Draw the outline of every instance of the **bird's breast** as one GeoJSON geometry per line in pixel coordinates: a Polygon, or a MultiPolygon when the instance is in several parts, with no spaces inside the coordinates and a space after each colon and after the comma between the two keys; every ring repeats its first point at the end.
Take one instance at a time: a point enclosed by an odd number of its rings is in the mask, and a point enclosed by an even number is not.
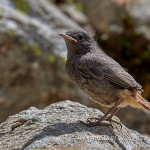
{"type": "Polygon", "coordinates": [[[91,79],[85,78],[75,69],[74,65],[70,64],[71,63],[66,63],[66,70],[70,78],[77,83],[77,84],[83,91],[88,96],[93,100],[103,105],[111,107],[115,102],[117,99],[116,91],[117,89],[112,85],[110,83],[103,79],[104,80],[100,80],[93,78],[91,79]]]}

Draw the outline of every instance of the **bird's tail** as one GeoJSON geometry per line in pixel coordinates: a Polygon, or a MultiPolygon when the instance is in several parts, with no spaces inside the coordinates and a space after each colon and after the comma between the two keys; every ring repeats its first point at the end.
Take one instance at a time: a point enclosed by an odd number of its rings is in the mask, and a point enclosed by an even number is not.
{"type": "Polygon", "coordinates": [[[133,92],[132,90],[132,94],[141,105],[142,103],[142,106],[146,109],[150,111],[150,102],[149,102],[143,98],[139,92],[134,90],[133,92]]]}

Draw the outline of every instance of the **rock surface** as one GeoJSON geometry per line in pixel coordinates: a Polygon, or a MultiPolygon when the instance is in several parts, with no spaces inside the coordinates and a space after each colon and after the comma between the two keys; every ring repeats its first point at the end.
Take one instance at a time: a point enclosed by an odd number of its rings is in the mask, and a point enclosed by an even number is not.
{"type": "Polygon", "coordinates": [[[34,149],[38,150],[45,149],[50,149],[54,150],[65,149],[80,150],[78,149],[87,150],[96,149],[107,150],[111,150],[113,149],[122,150],[129,149],[127,150],[139,149],[146,150],[150,149],[150,140],[147,136],[143,136],[136,132],[127,128],[122,124],[122,129],[117,125],[113,124],[113,128],[111,127],[93,127],[89,128],[79,122],[78,120],[86,121],[87,117],[97,116],[102,114],[99,110],[90,108],[87,107],[78,103],[72,102],[67,100],[62,102],[52,104],[44,109],[40,110],[34,107],[32,107],[13,116],[10,116],[4,123],[0,124],[0,149],[6,150],[7,149],[11,150],[12,149],[22,149],[29,150],[34,149]]]}
{"type": "Polygon", "coordinates": [[[133,25],[135,25],[135,29],[137,32],[138,33],[143,33],[149,40],[150,38],[150,29],[149,25],[150,21],[150,8],[149,10],[150,5],[150,1],[148,0],[101,0],[100,4],[99,1],[100,0],[92,0],[94,1],[87,0],[81,0],[82,4],[83,2],[83,7],[84,11],[88,17],[92,25],[100,32],[109,32],[114,31],[118,33],[124,31],[122,30],[126,30],[124,24],[124,19],[127,18],[129,22],[133,25]]]}
{"type": "MultiPolygon", "coordinates": [[[[64,69],[65,64],[66,48],[64,40],[58,36],[58,33],[75,28],[80,28],[77,23],[83,26],[87,23],[87,18],[81,13],[75,11],[77,10],[68,5],[62,5],[58,8],[49,0],[0,0],[0,122],[4,121],[10,115],[17,113],[22,110],[29,108],[31,106],[42,108],[54,102],[67,99],[71,99],[75,101],[79,101],[89,106],[95,107],[96,106],[102,110],[100,106],[91,101],[88,101],[88,99],[75,84],[70,81],[64,69]]],[[[139,111],[134,113],[124,108],[122,112],[119,113],[123,122],[131,128],[136,130],[141,133],[150,134],[150,129],[149,125],[150,123],[149,114],[144,113],[139,111]]],[[[120,42],[114,42],[114,35],[107,44],[104,45],[109,46],[108,50],[115,54],[114,51],[116,51],[117,57],[119,56],[121,60],[124,60],[123,56],[131,49],[130,44],[126,39],[120,39],[125,45],[130,47],[127,51],[125,46],[121,47],[120,42]],[[115,45],[120,46],[120,50],[116,49],[115,45]],[[121,49],[123,49],[123,55],[121,49]]],[[[131,62],[138,62],[140,61],[138,57],[133,56],[130,63],[129,59],[124,62],[121,62],[121,65],[129,67],[132,63],[134,69],[128,71],[133,75],[132,70],[143,70],[142,73],[149,69],[149,65],[145,65],[147,63],[142,60],[146,67],[144,71],[143,64],[140,68],[131,62]]],[[[146,56],[149,55],[149,48],[146,52],[146,42],[142,43],[143,39],[133,36],[135,43],[133,48],[135,55],[138,51],[137,48],[143,51],[145,50],[146,56]]],[[[107,19],[111,19],[108,15],[115,15],[115,13],[106,14],[113,9],[111,4],[111,9],[106,10],[105,13],[100,13],[98,9],[98,15],[106,15],[107,19]]],[[[145,6],[149,6],[147,2],[145,5],[146,0],[142,1],[143,6],[137,5],[139,9],[143,12],[145,6]]],[[[135,18],[138,18],[137,13],[139,15],[144,13],[138,13],[137,7],[132,10],[135,18]]],[[[149,76],[146,76],[142,78],[149,88],[149,82],[145,79],[149,76]]],[[[145,93],[149,94],[150,89],[144,87],[145,93]]],[[[147,12],[144,23],[149,21],[147,12]]],[[[104,39],[108,38],[106,34],[103,38],[104,39]]],[[[116,18],[120,19],[118,14],[116,18]]],[[[139,72],[135,72],[139,76],[139,72]]],[[[105,23],[103,21],[98,23],[105,23]]],[[[96,11],[95,7],[92,8],[96,11]]],[[[148,95],[144,96],[148,98],[148,95]]],[[[148,62],[150,59],[147,58],[148,62]]],[[[142,56],[140,52],[139,55],[142,56]]],[[[94,19],[100,18],[98,17],[94,19]]]]}
{"type": "Polygon", "coordinates": [[[69,80],[64,68],[65,68],[66,46],[63,39],[57,33],[62,33],[68,30],[76,28],[80,28],[78,24],[65,15],[51,2],[47,0],[5,0],[0,0],[0,68],[0,116],[0,122],[4,121],[8,116],[14,114],[31,106],[35,106],[39,108],[43,108],[49,104],[60,100],[71,99],[75,100],[79,99],[84,100],[85,98],[82,93],[73,82],[69,80]]]}

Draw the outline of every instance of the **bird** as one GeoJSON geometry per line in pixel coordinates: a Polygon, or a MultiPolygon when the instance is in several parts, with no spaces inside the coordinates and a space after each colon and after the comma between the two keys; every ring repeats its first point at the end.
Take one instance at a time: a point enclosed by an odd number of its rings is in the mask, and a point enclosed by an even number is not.
{"type": "Polygon", "coordinates": [[[69,76],[80,88],[90,99],[98,103],[102,106],[109,107],[109,111],[102,116],[98,117],[88,118],[86,125],[90,127],[96,126],[101,125],[99,126],[107,125],[105,121],[113,122],[119,124],[119,122],[113,119],[113,118],[119,109],[129,105],[134,108],[145,109],[150,110],[150,102],[144,99],[141,94],[143,91],[142,86],[137,82],[135,80],[121,65],[98,48],[97,44],[94,38],[84,30],[72,30],[62,34],[58,34],[65,39],[67,50],[67,58],[65,67],[67,72],[69,76]],[[90,120],[95,119],[95,122],[90,120]]]}

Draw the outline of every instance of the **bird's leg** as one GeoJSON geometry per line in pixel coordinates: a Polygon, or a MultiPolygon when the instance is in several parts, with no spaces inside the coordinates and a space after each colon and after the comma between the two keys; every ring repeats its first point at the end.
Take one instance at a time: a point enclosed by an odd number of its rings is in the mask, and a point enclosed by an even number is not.
{"type": "MultiPolygon", "coordinates": [[[[120,122],[118,122],[112,119],[115,114],[117,113],[120,108],[118,107],[110,114],[111,115],[107,117],[107,114],[103,120],[110,121],[108,122],[113,122],[118,124],[121,125],[120,122]]],[[[91,122],[91,120],[99,121],[98,120],[100,119],[97,117],[90,117],[92,118],[88,118],[87,121],[90,122],[91,122]]],[[[102,117],[100,114],[99,117],[102,117]]]]}
{"type": "Polygon", "coordinates": [[[109,110],[106,114],[105,112],[105,115],[101,117],[101,115],[98,115],[102,118],[94,117],[92,117],[87,119],[88,122],[91,122],[91,120],[96,120],[96,121],[100,119],[104,120],[108,119],[106,118],[111,112],[112,111],[114,110],[114,106],[110,109],[109,110]]]}
{"type": "Polygon", "coordinates": [[[111,114],[109,117],[108,116],[106,120],[109,121],[114,121],[112,119],[115,114],[117,113],[120,108],[118,106],[111,114]]]}
{"type": "Polygon", "coordinates": [[[110,124],[102,123],[103,119],[104,120],[112,122],[119,124],[120,124],[120,123],[112,119],[112,117],[116,114],[119,109],[118,106],[118,105],[123,101],[119,99],[110,110],[106,113],[105,114],[103,117],[99,118],[94,117],[92,118],[88,118],[87,121],[88,123],[85,124],[90,127],[101,125],[99,126],[106,126],[110,125],[113,126],[110,124]],[[94,122],[89,121],[91,120],[93,119],[96,121],[94,122]],[[107,115],[111,114],[110,115],[110,116],[107,115]]]}
{"type": "Polygon", "coordinates": [[[120,108],[118,106],[114,111],[114,113],[113,111],[109,117],[107,117],[106,121],[113,122],[120,125],[121,129],[122,128],[122,124],[121,123],[117,121],[112,119],[115,114],[117,113],[120,108]]]}

